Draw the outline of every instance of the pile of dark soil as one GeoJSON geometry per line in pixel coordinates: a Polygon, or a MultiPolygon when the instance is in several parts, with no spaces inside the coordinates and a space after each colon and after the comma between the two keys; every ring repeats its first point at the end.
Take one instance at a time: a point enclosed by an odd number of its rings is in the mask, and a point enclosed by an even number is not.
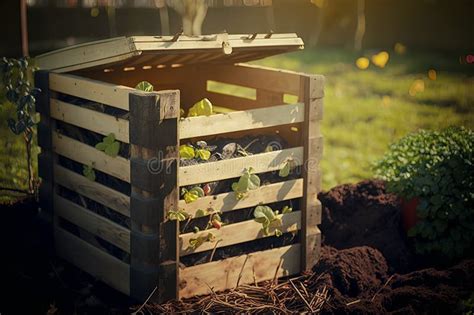
{"type": "Polygon", "coordinates": [[[341,185],[327,192],[322,193],[318,196],[323,205],[323,219],[320,227],[323,237],[323,243],[338,249],[344,249],[359,246],[368,246],[378,249],[384,256],[388,263],[391,272],[406,272],[415,268],[420,257],[415,257],[400,226],[400,216],[399,203],[395,195],[386,193],[383,181],[363,181],[356,185],[341,185]]]}
{"type": "Polygon", "coordinates": [[[462,303],[474,290],[474,260],[468,259],[441,268],[445,262],[429,261],[429,257],[421,257],[415,254],[401,227],[399,206],[396,196],[387,193],[383,181],[364,181],[356,185],[343,185],[318,195],[324,207],[321,228],[323,236],[323,246],[321,259],[313,271],[322,275],[318,280],[316,287],[327,286],[332,299],[324,305],[323,313],[332,314],[383,314],[387,313],[406,314],[461,314],[466,311],[462,303]]]}
{"type": "MultiPolygon", "coordinates": [[[[376,181],[365,181],[358,184],[340,186],[319,195],[324,208],[321,228],[323,235],[323,245],[321,259],[312,272],[296,280],[298,286],[304,285],[308,297],[324,293],[321,314],[464,314],[467,310],[462,301],[468,299],[474,290],[474,260],[469,258],[443,266],[439,262],[421,258],[415,254],[400,225],[399,206],[395,196],[388,194],[382,182],[376,181]]],[[[125,314],[130,312],[133,302],[65,262],[54,258],[44,228],[36,219],[36,204],[29,199],[12,205],[1,205],[0,229],[3,254],[1,274],[0,314],[46,314],[53,304],[58,310],[48,314],[125,314]]],[[[223,312],[236,312],[249,302],[234,303],[233,308],[224,303],[228,298],[242,298],[239,291],[194,298],[184,302],[172,302],[162,305],[149,304],[142,309],[145,313],[176,312],[191,311],[198,314],[204,305],[215,305],[207,310],[223,312]]],[[[287,281],[277,286],[260,285],[258,290],[244,286],[242,293],[258,295],[262,292],[274,292],[271,298],[264,296],[258,301],[265,301],[269,305],[253,311],[268,312],[299,312],[308,310],[296,292],[291,292],[293,285],[287,281]]]]}

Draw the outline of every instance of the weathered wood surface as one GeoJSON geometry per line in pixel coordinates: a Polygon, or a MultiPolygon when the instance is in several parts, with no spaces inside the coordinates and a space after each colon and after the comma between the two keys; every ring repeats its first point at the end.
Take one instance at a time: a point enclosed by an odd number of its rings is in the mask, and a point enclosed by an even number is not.
{"type": "Polygon", "coordinates": [[[129,110],[129,102],[128,97],[129,93],[136,91],[136,90],[129,87],[111,84],[68,74],[51,73],[49,79],[50,89],[54,91],[93,101],[124,110],[129,110]]]}
{"type": "MultiPolygon", "coordinates": [[[[214,248],[219,248],[242,243],[274,235],[264,235],[262,229],[262,224],[252,220],[240,222],[222,226],[219,230],[214,228],[196,233],[187,233],[179,236],[180,256],[212,250],[214,248]],[[189,248],[189,242],[191,239],[206,235],[211,232],[215,237],[215,242],[206,242],[197,248],[195,249],[189,248]]],[[[289,232],[296,232],[300,227],[301,211],[295,211],[282,216],[282,223],[281,227],[277,227],[284,233],[289,232]]]]}
{"type": "Polygon", "coordinates": [[[54,131],[53,134],[53,151],[58,154],[85,165],[93,166],[93,168],[108,174],[124,181],[130,182],[130,161],[120,156],[112,157],[93,147],[54,131]]]}
{"type": "Polygon", "coordinates": [[[250,130],[275,126],[288,124],[302,122],[304,118],[304,106],[301,102],[296,104],[275,106],[265,108],[255,109],[244,111],[239,111],[223,114],[186,118],[180,121],[180,138],[182,139],[205,136],[232,132],[244,130],[250,130]]]}
{"type": "Polygon", "coordinates": [[[256,252],[249,254],[185,268],[180,271],[180,297],[185,298],[197,295],[209,294],[212,293],[210,287],[214,291],[220,291],[235,288],[240,274],[240,279],[239,284],[245,284],[269,280],[275,277],[291,276],[300,272],[300,244],[295,244],[283,247],[256,252]]]}
{"type": "Polygon", "coordinates": [[[322,101],[324,86],[324,77],[317,75],[315,76],[305,76],[301,83],[301,96],[305,104],[305,122],[303,135],[304,145],[304,154],[305,166],[303,175],[304,181],[304,196],[302,202],[302,226],[301,230],[302,240],[302,249],[301,270],[305,271],[311,270],[319,258],[320,253],[321,241],[317,224],[321,223],[321,205],[317,198],[321,188],[321,180],[320,163],[322,155],[322,138],[320,134],[320,128],[322,116],[322,101]]]}
{"type": "Polygon", "coordinates": [[[129,296],[130,270],[129,265],[95,247],[59,227],[55,227],[55,244],[58,255],[76,266],[123,293],[129,296]]]}
{"type": "Polygon", "coordinates": [[[130,252],[130,230],[129,230],[110,220],[102,216],[80,206],[56,194],[54,196],[54,201],[55,213],[59,216],[87,231],[105,240],[118,247],[126,252],[130,252]]]}
{"type": "Polygon", "coordinates": [[[65,168],[55,163],[54,168],[54,175],[56,183],[79,194],[104,205],[112,209],[125,216],[130,217],[130,197],[104,185],[94,181],[92,181],[83,176],[65,168]]]}
{"type": "Polygon", "coordinates": [[[256,206],[261,203],[265,204],[302,197],[303,193],[303,179],[295,179],[261,186],[257,191],[252,191],[243,199],[237,201],[235,192],[224,193],[216,195],[202,197],[191,203],[187,204],[184,200],[180,200],[178,206],[179,208],[184,210],[191,215],[194,216],[198,209],[206,209],[211,208],[217,211],[226,212],[251,207],[256,206]]]}
{"type": "Polygon", "coordinates": [[[50,105],[51,117],[65,122],[106,136],[113,132],[117,140],[125,143],[129,143],[129,122],[126,120],[93,110],[64,102],[52,98],[50,101],[50,105]]]}
{"type": "Polygon", "coordinates": [[[293,160],[296,166],[301,165],[303,158],[303,147],[296,147],[282,150],[264,153],[214,162],[205,163],[189,166],[179,168],[179,185],[183,186],[205,182],[208,182],[237,177],[240,177],[243,171],[247,168],[252,167],[255,173],[260,173],[273,171],[281,169],[286,161],[293,160]]]}

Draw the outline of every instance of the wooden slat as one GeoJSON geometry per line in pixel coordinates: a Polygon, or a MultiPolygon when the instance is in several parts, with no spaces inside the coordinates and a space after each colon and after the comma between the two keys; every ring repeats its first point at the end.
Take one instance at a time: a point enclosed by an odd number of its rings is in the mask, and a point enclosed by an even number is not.
{"type": "MultiPolygon", "coordinates": [[[[253,220],[250,220],[232,224],[225,226],[225,225],[218,230],[214,228],[197,233],[187,233],[180,236],[180,256],[184,256],[195,253],[212,250],[214,247],[219,248],[267,237],[262,233],[262,225],[253,220]],[[202,234],[207,235],[207,233],[211,233],[216,237],[217,245],[213,242],[206,242],[194,250],[189,248],[189,243],[190,239],[195,238],[202,234]]],[[[300,211],[296,211],[283,215],[282,220],[282,225],[280,229],[283,233],[296,231],[300,229],[301,213],[300,211]]]]}
{"type": "Polygon", "coordinates": [[[239,177],[246,168],[252,167],[255,173],[260,173],[278,170],[283,167],[285,162],[289,159],[292,159],[296,165],[301,165],[303,160],[303,147],[297,147],[283,150],[264,153],[214,162],[198,164],[179,168],[179,185],[182,186],[206,182],[216,181],[230,178],[239,177]]]}
{"type": "Polygon", "coordinates": [[[126,120],[93,110],[64,102],[52,98],[50,101],[50,110],[51,117],[65,122],[103,135],[107,135],[113,133],[118,141],[129,143],[129,122],[126,120]]]}
{"type": "Polygon", "coordinates": [[[88,79],[82,77],[66,74],[50,73],[50,89],[54,91],[59,92],[104,104],[124,110],[129,110],[129,101],[128,96],[130,92],[133,92],[137,90],[125,86],[121,86],[88,79]]]}
{"type": "Polygon", "coordinates": [[[98,170],[118,178],[126,182],[130,182],[130,161],[120,156],[114,157],[109,156],[93,147],[76,140],[60,134],[56,130],[53,133],[53,150],[58,154],[83,164],[88,165],[92,165],[94,162],[94,169],[98,170]]]}
{"type": "Polygon", "coordinates": [[[56,164],[54,167],[54,174],[55,182],[60,185],[88,198],[104,205],[112,209],[125,216],[130,217],[130,197],[115,190],[96,182],[90,180],[83,176],[56,164]]]}
{"type": "Polygon", "coordinates": [[[193,296],[212,293],[210,287],[214,291],[220,291],[235,288],[240,274],[241,275],[239,284],[246,284],[254,282],[254,275],[257,282],[273,279],[275,272],[277,277],[290,276],[300,272],[300,244],[295,244],[289,246],[247,254],[218,261],[185,268],[180,271],[180,298],[185,298],[193,296]],[[277,267],[281,264],[280,268],[277,267]]]}
{"type": "Polygon", "coordinates": [[[241,97],[238,97],[234,95],[230,95],[216,92],[206,91],[205,96],[210,100],[212,104],[219,106],[227,107],[236,110],[244,110],[253,109],[261,107],[259,103],[255,100],[250,99],[241,97]]]}
{"type": "Polygon", "coordinates": [[[128,295],[130,292],[130,270],[129,265],[91,245],[70,233],[56,226],[55,233],[55,244],[57,252],[59,256],[73,264],[109,285],[121,292],[128,295]]]}
{"type": "Polygon", "coordinates": [[[126,252],[130,253],[130,231],[114,222],[80,206],[56,194],[54,196],[54,201],[55,213],[59,216],[87,231],[120,248],[126,252]]]}
{"type": "Polygon", "coordinates": [[[132,51],[130,44],[130,40],[125,37],[118,38],[115,38],[85,43],[64,48],[37,56],[38,65],[41,69],[54,70],[67,67],[81,65],[85,63],[100,62],[99,64],[106,64],[112,61],[111,59],[116,62],[129,58],[140,53],[141,52],[132,51]]]}
{"type": "Polygon", "coordinates": [[[265,204],[269,203],[297,198],[300,198],[303,194],[303,179],[296,179],[292,180],[261,186],[257,191],[249,192],[248,196],[241,200],[237,200],[234,192],[224,193],[212,196],[208,196],[200,198],[194,202],[187,204],[184,200],[180,200],[178,206],[181,209],[194,216],[198,209],[206,209],[211,208],[215,210],[224,212],[256,206],[261,203],[265,204]]]}
{"type": "Polygon", "coordinates": [[[317,198],[321,188],[321,175],[319,168],[322,155],[323,143],[320,134],[320,121],[322,117],[322,108],[323,104],[322,100],[324,88],[324,77],[319,75],[305,76],[301,82],[301,88],[302,98],[305,104],[305,118],[304,129],[302,135],[304,143],[304,158],[307,162],[303,172],[304,184],[304,196],[302,199],[302,223],[301,234],[302,238],[301,263],[301,270],[306,271],[311,270],[319,258],[320,254],[321,240],[317,226],[321,221],[321,205],[317,198]]]}
{"type": "Polygon", "coordinates": [[[300,81],[302,74],[297,72],[276,69],[254,65],[242,64],[238,64],[234,65],[218,65],[211,67],[201,68],[208,80],[213,80],[238,85],[282,93],[297,95],[300,95],[300,81]]]}
{"type": "Polygon", "coordinates": [[[245,130],[250,130],[294,123],[302,122],[304,119],[304,106],[301,102],[296,104],[275,106],[244,111],[239,111],[223,114],[219,114],[208,116],[191,117],[180,121],[180,139],[205,136],[231,132],[245,130]]]}

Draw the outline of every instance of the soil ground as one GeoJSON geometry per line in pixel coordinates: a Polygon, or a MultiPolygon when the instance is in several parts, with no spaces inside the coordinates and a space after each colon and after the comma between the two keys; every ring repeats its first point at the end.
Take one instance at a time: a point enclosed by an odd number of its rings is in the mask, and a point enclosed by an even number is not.
{"type": "MultiPolygon", "coordinates": [[[[399,204],[396,197],[386,193],[383,183],[378,181],[364,181],[354,185],[342,185],[319,195],[323,205],[323,222],[321,228],[323,235],[323,246],[321,259],[313,271],[319,274],[311,288],[328,288],[330,299],[324,306],[322,314],[461,314],[467,311],[463,303],[474,291],[474,259],[467,257],[460,261],[450,263],[415,255],[409,240],[405,238],[400,226],[399,204]]],[[[3,254],[1,274],[0,314],[120,314],[129,313],[133,302],[70,265],[54,257],[46,231],[47,227],[36,220],[37,204],[30,199],[24,199],[18,202],[0,207],[0,229],[3,254]]]]}

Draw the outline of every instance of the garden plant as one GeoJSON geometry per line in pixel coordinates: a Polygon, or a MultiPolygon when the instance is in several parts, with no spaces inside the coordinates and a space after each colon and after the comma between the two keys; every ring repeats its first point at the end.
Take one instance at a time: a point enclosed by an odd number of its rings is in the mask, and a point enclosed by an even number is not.
{"type": "Polygon", "coordinates": [[[418,218],[418,223],[408,231],[408,235],[415,238],[417,253],[434,253],[446,255],[451,258],[462,256],[474,243],[474,132],[462,127],[450,127],[439,131],[421,131],[417,133],[410,134],[391,146],[389,152],[376,164],[376,172],[379,177],[386,180],[390,191],[407,200],[418,198],[419,202],[416,211],[418,218]]]}

